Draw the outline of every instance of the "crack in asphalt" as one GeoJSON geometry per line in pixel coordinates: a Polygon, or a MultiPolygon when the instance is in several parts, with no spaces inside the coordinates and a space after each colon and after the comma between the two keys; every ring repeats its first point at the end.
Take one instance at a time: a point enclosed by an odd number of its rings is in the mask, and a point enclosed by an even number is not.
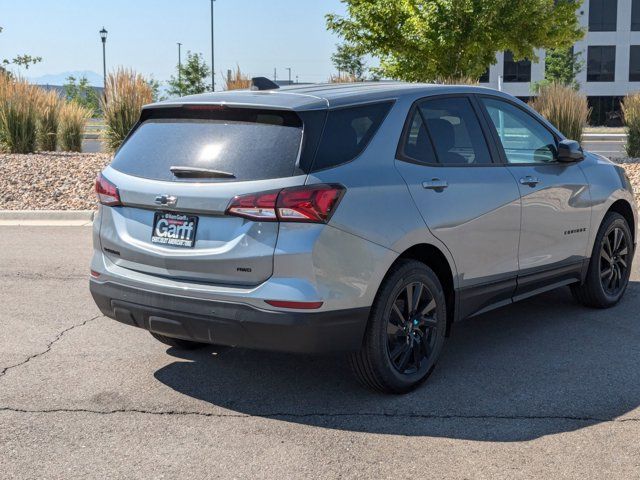
{"type": "Polygon", "coordinates": [[[13,272],[14,273],[3,274],[3,278],[15,278],[29,280],[55,280],[64,281],[83,280],[88,278],[88,275],[82,274],[72,275],[63,275],[59,276],[48,274],[31,273],[13,272]]]}
{"type": "Polygon", "coordinates": [[[54,344],[63,338],[64,335],[70,331],[83,326],[90,322],[102,317],[104,316],[101,314],[96,316],[77,324],[75,324],[63,330],[56,335],[54,339],[47,344],[46,348],[42,351],[29,356],[21,362],[5,367],[0,370],[0,378],[4,376],[8,371],[26,364],[27,363],[34,359],[45,355],[50,352],[54,344]]]}
{"type": "Polygon", "coordinates": [[[455,420],[457,419],[468,420],[549,420],[556,421],[560,420],[597,423],[612,422],[616,423],[631,422],[640,422],[640,418],[624,418],[620,419],[588,416],[516,415],[465,415],[451,414],[445,415],[409,413],[372,412],[338,413],[326,412],[296,413],[274,412],[251,415],[247,414],[226,414],[206,412],[170,410],[161,411],[128,408],[107,410],[96,410],[81,408],[25,409],[5,406],[0,408],[0,412],[24,413],[29,414],[70,413],[85,413],[101,415],[109,415],[133,413],[158,416],[196,416],[214,418],[307,418],[315,417],[326,418],[355,417],[400,418],[414,419],[455,420]]]}

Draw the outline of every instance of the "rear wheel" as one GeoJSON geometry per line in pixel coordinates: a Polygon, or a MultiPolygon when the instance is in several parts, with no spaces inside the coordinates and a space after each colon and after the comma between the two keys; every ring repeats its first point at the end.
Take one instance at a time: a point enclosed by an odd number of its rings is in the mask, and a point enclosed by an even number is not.
{"type": "Polygon", "coordinates": [[[631,264],[633,257],[633,242],[629,226],[624,218],[619,213],[611,212],[605,216],[596,238],[585,282],[581,285],[572,285],[571,290],[575,298],[584,305],[595,308],[606,308],[615,305],[622,297],[627,287],[631,270],[631,264]]]}
{"type": "Polygon", "coordinates": [[[383,282],[373,305],[361,350],[351,356],[351,363],[354,373],[365,386],[375,390],[390,393],[405,393],[424,382],[434,369],[444,342],[446,326],[446,307],[445,296],[439,280],[432,270],[420,262],[412,260],[400,260],[383,282]]]}
{"type": "Polygon", "coordinates": [[[202,348],[208,344],[175,338],[165,336],[154,332],[149,332],[154,338],[162,343],[175,348],[183,350],[192,350],[202,348]]]}

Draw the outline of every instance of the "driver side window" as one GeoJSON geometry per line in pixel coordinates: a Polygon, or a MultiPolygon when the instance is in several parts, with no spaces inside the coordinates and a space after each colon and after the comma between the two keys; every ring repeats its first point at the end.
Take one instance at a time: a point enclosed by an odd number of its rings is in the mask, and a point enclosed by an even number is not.
{"type": "Polygon", "coordinates": [[[557,143],[554,135],[535,119],[510,103],[493,98],[481,97],[481,101],[487,110],[500,139],[506,156],[507,162],[511,164],[546,163],[555,162],[557,154],[557,143]]]}

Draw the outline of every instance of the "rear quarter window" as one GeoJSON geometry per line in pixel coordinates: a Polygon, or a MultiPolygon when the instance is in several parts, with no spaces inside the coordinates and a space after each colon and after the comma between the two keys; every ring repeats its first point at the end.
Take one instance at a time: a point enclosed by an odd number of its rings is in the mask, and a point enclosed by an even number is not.
{"type": "Polygon", "coordinates": [[[328,112],[324,129],[313,165],[313,171],[320,170],[339,165],[350,161],[362,153],[377,131],[394,102],[382,102],[352,107],[335,109],[328,112]]]}

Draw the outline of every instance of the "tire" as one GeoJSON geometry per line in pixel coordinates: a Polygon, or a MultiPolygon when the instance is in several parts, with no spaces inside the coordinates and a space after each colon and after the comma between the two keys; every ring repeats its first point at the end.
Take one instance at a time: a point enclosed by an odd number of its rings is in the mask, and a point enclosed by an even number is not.
{"type": "Polygon", "coordinates": [[[438,278],[432,270],[422,263],[414,260],[402,259],[395,264],[381,284],[373,304],[361,349],[350,356],[351,367],[355,375],[362,384],[373,390],[386,393],[405,393],[414,389],[428,378],[434,369],[444,343],[447,318],[445,294],[438,278]],[[413,308],[407,308],[409,300],[413,300],[413,308]],[[405,365],[407,348],[410,358],[405,365]]]}
{"type": "Polygon", "coordinates": [[[634,252],[633,242],[630,228],[624,217],[614,212],[609,212],[604,218],[596,237],[585,281],[583,284],[575,284],[571,286],[571,291],[575,299],[583,305],[594,308],[608,308],[617,304],[624,294],[628,284],[634,252]],[[613,259],[611,263],[607,258],[613,259]]]}
{"type": "Polygon", "coordinates": [[[207,344],[198,342],[170,337],[165,336],[154,332],[149,332],[155,339],[164,344],[178,349],[185,350],[193,350],[205,347],[207,344]]]}

